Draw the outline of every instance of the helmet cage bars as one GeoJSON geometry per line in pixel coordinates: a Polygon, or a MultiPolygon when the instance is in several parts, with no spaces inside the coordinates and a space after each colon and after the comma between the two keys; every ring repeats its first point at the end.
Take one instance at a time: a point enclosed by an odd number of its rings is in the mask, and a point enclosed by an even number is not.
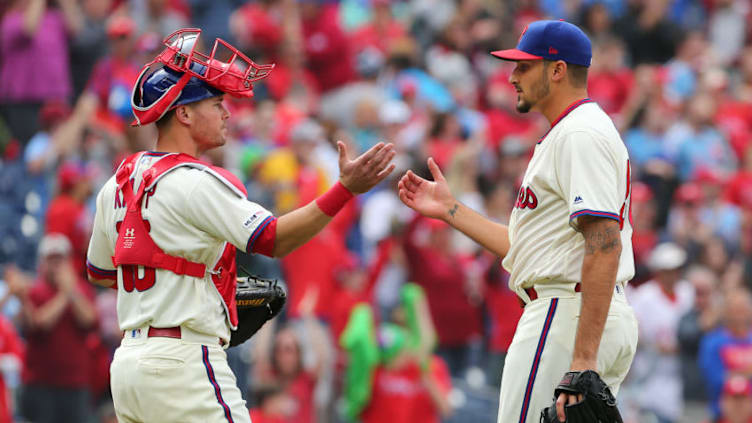
{"type": "Polygon", "coordinates": [[[144,66],[134,86],[132,97],[132,108],[136,119],[133,125],[144,125],[158,120],[174,106],[186,84],[194,77],[214,88],[232,96],[243,98],[253,97],[252,83],[268,76],[275,64],[258,65],[234,47],[222,39],[217,38],[208,54],[198,51],[201,29],[187,28],[174,32],[163,41],[166,47],[154,60],[144,66]],[[183,73],[177,83],[169,88],[155,101],[147,105],[143,104],[143,90],[148,71],[156,64],[183,73]]]}

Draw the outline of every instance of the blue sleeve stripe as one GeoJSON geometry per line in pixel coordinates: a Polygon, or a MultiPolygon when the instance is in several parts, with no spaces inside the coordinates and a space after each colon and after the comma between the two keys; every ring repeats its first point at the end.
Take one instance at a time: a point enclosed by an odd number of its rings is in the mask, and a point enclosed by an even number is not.
{"type": "Polygon", "coordinates": [[[94,265],[89,261],[87,259],[87,264],[86,262],[87,267],[93,274],[110,278],[116,278],[117,276],[117,270],[109,270],[100,268],[94,265]]]}
{"type": "Polygon", "coordinates": [[[270,223],[275,219],[274,216],[268,216],[261,224],[257,226],[257,227],[251,235],[247,243],[246,249],[246,253],[250,253],[253,245],[255,241],[258,237],[268,225],[270,223]]]}
{"type": "Polygon", "coordinates": [[[614,220],[621,221],[619,215],[613,213],[601,211],[597,211],[586,209],[572,213],[570,216],[570,221],[580,216],[586,215],[609,218],[614,220]]]}

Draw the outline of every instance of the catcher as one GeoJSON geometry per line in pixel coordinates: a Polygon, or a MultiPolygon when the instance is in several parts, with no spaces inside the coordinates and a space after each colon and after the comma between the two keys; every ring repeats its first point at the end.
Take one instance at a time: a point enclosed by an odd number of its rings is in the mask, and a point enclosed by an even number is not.
{"type": "Polygon", "coordinates": [[[260,306],[238,314],[235,249],[277,257],[286,255],[315,236],[354,195],[368,191],[392,172],[393,145],[380,143],[355,159],[350,161],[344,143],[338,142],[340,180],[327,192],[309,204],[277,218],[261,206],[248,200],[244,186],[232,173],[199,160],[205,151],[225,145],[229,113],[223,102],[224,95],[250,99],[254,83],[268,75],[274,65],[258,65],[223,40],[200,43],[201,29],[182,29],[164,40],[165,50],[143,68],[131,94],[136,126],[156,123],[158,135],[155,151],[143,151],[127,157],[97,195],[95,219],[87,257],[89,280],[104,286],[116,285],[118,322],[125,334],[111,364],[111,389],[119,422],[250,422],[248,412],[222,349],[242,342],[281,309],[284,297],[278,286],[254,278],[252,286],[241,289],[241,304],[246,304],[248,290],[263,287],[267,300],[254,302],[260,306]],[[211,46],[207,53],[198,49],[201,45],[211,46]]]}

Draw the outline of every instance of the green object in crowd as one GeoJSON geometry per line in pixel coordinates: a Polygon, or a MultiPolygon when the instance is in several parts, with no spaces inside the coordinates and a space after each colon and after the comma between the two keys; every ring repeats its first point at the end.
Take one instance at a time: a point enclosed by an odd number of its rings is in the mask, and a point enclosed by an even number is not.
{"type": "Polygon", "coordinates": [[[345,417],[350,421],[355,421],[360,414],[370,401],[374,374],[376,367],[379,363],[379,350],[375,333],[375,325],[373,313],[370,306],[364,302],[355,306],[351,313],[346,327],[339,339],[340,344],[347,353],[348,357],[348,363],[345,371],[343,396],[345,404],[345,417]]]}
{"type": "Polygon", "coordinates": [[[257,144],[247,144],[243,149],[240,156],[240,160],[239,167],[245,175],[250,175],[256,165],[261,162],[264,158],[265,154],[265,148],[257,144]]]}
{"type": "Polygon", "coordinates": [[[407,333],[403,327],[390,323],[384,323],[379,330],[379,338],[378,338],[381,355],[381,359],[382,363],[387,364],[391,363],[408,345],[408,337],[407,333]]]}
{"type": "Polygon", "coordinates": [[[417,348],[420,344],[421,335],[419,326],[417,304],[420,298],[425,297],[421,287],[414,283],[405,283],[401,289],[401,300],[403,308],[405,312],[407,329],[407,343],[410,348],[417,348]]]}

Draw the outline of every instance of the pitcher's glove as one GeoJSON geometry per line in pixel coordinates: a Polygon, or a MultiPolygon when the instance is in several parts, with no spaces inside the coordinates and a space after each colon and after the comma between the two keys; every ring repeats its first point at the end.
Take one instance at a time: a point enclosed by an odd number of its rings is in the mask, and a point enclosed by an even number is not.
{"type": "Polygon", "coordinates": [[[237,277],[237,285],[236,302],[238,317],[238,329],[231,332],[230,347],[242,344],[261,328],[265,322],[275,317],[282,309],[286,301],[286,293],[276,280],[260,278],[255,276],[237,277]]]}
{"type": "Polygon", "coordinates": [[[540,423],[559,423],[556,410],[556,400],[561,393],[573,395],[582,394],[582,400],[576,403],[565,406],[566,423],[624,423],[616,405],[616,401],[609,388],[595,371],[589,370],[580,372],[574,371],[566,373],[555,391],[554,398],[554,404],[544,409],[541,414],[540,423]]]}

